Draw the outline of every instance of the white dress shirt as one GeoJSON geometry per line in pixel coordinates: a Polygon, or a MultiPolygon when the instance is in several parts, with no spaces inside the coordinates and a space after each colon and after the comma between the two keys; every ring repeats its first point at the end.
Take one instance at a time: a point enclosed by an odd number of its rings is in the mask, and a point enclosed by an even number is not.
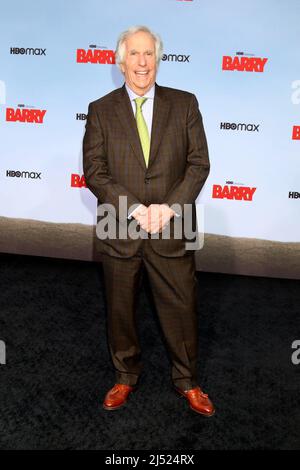
{"type": "MultiPolygon", "coordinates": [[[[143,103],[142,109],[142,113],[146,123],[148,129],[149,139],[151,139],[151,134],[153,115],[153,108],[155,92],[155,83],[143,96],[137,95],[125,82],[125,87],[129,96],[133,111],[135,117],[136,111],[136,105],[135,98],[139,98],[143,97],[148,99],[143,103]]],[[[137,209],[144,204],[140,204],[128,215],[128,219],[131,219],[134,213],[137,209]]],[[[178,218],[179,214],[175,213],[178,218]]]]}
{"type": "MultiPolygon", "coordinates": [[[[155,83],[146,94],[142,96],[138,95],[125,83],[125,86],[130,99],[134,115],[135,117],[136,111],[136,107],[135,98],[143,97],[148,99],[143,103],[142,109],[142,113],[146,123],[149,135],[149,139],[151,139],[151,134],[153,114],[153,107],[155,91],[155,83]]],[[[140,203],[128,216],[129,220],[138,208],[142,206],[140,203]]]]}
{"type": "Polygon", "coordinates": [[[134,115],[135,117],[136,111],[136,107],[135,98],[139,98],[143,97],[148,99],[143,103],[142,108],[142,113],[146,123],[148,130],[149,138],[151,138],[152,121],[153,115],[153,107],[155,91],[155,86],[154,84],[146,94],[142,96],[135,94],[127,84],[125,84],[126,89],[130,99],[134,115]]]}

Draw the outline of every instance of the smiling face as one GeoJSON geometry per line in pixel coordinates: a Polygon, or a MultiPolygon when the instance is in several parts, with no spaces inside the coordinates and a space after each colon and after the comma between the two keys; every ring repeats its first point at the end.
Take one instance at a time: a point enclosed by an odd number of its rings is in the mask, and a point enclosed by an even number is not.
{"type": "Polygon", "coordinates": [[[125,41],[125,53],[124,62],[120,65],[121,69],[125,76],[125,80],[128,86],[137,94],[141,96],[145,94],[152,86],[155,82],[157,69],[156,65],[155,46],[155,42],[152,36],[148,33],[140,31],[129,36],[125,41]]]}

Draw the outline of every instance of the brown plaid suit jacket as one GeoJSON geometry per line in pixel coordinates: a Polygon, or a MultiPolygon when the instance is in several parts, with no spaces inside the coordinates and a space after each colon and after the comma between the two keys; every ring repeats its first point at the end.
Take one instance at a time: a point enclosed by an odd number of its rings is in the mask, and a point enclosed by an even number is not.
{"type": "MultiPolygon", "coordinates": [[[[83,168],[87,186],[98,199],[98,205],[110,204],[116,208],[115,217],[119,223],[128,225],[136,222],[127,219],[127,213],[119,212],[119,196],[127,196],[128,211],[141,203],[145,205],[166,203],[170,206],[176,203],[183,213],[183,204],[191,204],[193,226],[195,230],[195,201],[202,188],[209,173],[209,158],[206,138],[196,97],[192,93],[160,86],[155,83],[155,91],[149,163],[146,167],[131,103],[124,84],[122,87],[89,104],[89,106],[83,145],[83,168]]],[[[143,242],[143,238],[133,239],[120,239],[117,231],[117,237],[97,241],[97,249],[102,253],[119,257],[131,257],[137,252],[143,242]]],[[[170,223],[171,239],[163,239],[162,234],[157,238],[148,237],[153,248],[159,255],[171,257],[183,256],[186,252],[184,235],[179,239],[175,239],[172,233],[173,218],[170,223]]]]}

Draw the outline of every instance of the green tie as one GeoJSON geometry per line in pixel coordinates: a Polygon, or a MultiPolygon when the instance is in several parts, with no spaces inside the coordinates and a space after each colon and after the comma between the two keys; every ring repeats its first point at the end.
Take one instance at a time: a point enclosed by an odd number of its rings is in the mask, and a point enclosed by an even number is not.
{"type": "Polygon", "coordinates": [[[148,128],[142,113],[142,108],[141,110],[143,103],[148,99],[144,97],[139,97],[141,98],[135,98],[134,100],[136,104],[136,112],[135,116],[137,124],[138,131],[143,152],[146,165],[146,167],[148,167],[150,148],[150,142],[148,128]]]}

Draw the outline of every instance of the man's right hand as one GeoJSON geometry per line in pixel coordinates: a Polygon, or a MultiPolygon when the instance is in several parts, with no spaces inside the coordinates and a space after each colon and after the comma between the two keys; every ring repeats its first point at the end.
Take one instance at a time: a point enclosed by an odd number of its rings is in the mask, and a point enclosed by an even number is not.
{"type": "Polygon", "coordinates": [[[148,232],[149,231],[150,219],[148,211],[148,209],[145,205],[141,205],[134,213],[131,217],[135,218],[141,227],[143,229],[148,232]]]}

